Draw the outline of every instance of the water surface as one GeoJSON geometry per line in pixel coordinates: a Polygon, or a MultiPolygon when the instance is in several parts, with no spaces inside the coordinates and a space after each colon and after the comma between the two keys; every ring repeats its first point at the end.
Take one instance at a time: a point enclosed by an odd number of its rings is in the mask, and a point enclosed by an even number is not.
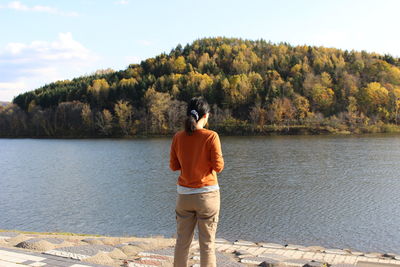
{"type": "MultiPolygon", "coordinates": [[[[222,204],[218,236],[231,240],[238,239],[307,245],[320,245],[332,248],[351,248],[365,251],[400,252],[400,164],[400,136],[348,136],[344,137],[326,136],[287,136],[283,137],[221,137],[226,168],[219,176],[222,204]]],[[[55,231],[117,235],[160,235],[172,236],[175,231],[175,219],[174,212],[177,172],[171,172],[168,167],[170,139],[166,138],[129,140],[58,140],[0,139],[0,229],[13,229],[39,231],[55,231]]]]}

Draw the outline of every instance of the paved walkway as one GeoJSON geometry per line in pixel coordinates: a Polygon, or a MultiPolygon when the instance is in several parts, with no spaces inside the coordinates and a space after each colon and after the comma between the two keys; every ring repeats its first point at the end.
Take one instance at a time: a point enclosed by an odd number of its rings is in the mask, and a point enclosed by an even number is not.
{"type": "MultiPolygon", "coordinates": [[[[174,240],[145,238],[143,239],[95,237],[73,237],[69,239],[63,236],[55,238],[46,236],[34,235],[18,237],[17,233],[2,232],[0,236],[5,240],[19,239],[24,240],[16,245],[0,247],[0,267],[42,266],[63,267],[83,267],[87,266],[98,267],[107,265],[92,264],[88,262],[95,262],[117,266],[133,267],[172,266],[174,250],[174,240]],[[34,245],[46,244],[53,249],[41,249],[44,253],[30,251],[39,247],[34,245]],[[16,247],[30,248],[30,250],[17,249],[16,247]]],[[[333,267],[400,267],[400,255],[391,253],[367,253],[343,249],[332,249],[315,246],[308,247],[290,244],[285,245],[273,243],[257,243],[241,240],[232,242],[222,239],[216,239],[217,267],[271,266],[276,265],[290,267],[324,267],[328,266],[333,267]]],[[[191,247],[190,262],[191,266],[200,267],[199,244],[196,240],[191,247]]]]}
{"type": "Polygon", "coordinates": [[[0,267],[12,267],[31,266],[64,267],[89,267],[87,266],[95,267],[93,266],[100,267],[105,265],[101,265],[82,263],[81,261],[70,259],[49,255],[44,254],[25,251],[15,249],[5,248],[0,248],[0,267]]]}
{"type": "MultiPolygon", "coordinates": [[[[395,259],[392,257],[387,257],[383,254],[375,253],[348,252],[344,250],[334,249],[326,249],[319,247],[307,247],[292,245],[283,246],[278,244],[271,243],[257,244],[246,241],[238,241],[233,243],[223,242],[217,244],[216,247],[217,251],[234,253],[240,258],[240,262],[248,264],[253,264],[258,265],[265,261],[271,263],[280,262],[287,266],[301,266],[302,260],[304,263],[312,261],[322,263],[327,263],[333,266],[375,266],[379,267],[387,266],[400,267],[400,260],[395,259]],[[297,264],[293,262],[298,260],[297,264]]],[[[313,264],[314,266],[318,266],[318,264],[313,264]]]]}

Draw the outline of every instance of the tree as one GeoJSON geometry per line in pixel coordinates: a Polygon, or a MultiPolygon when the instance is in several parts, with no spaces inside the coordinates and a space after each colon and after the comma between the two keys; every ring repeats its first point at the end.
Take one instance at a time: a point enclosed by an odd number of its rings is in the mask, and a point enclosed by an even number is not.
{"type": "Polygon", "coordinates": [[[234,75],[229,78],[229,87],[227,88],[223,88],[225,89],[224,94],[225,94],[226,102],[232,107],[237,107],[238,105],[247,104],[250,99],[250,97],[252,93],[252,87],[249,80],[247,75],[245,74],[240,74],[238,75],[234,75]]]}
{"type": "Polygon", "coordinates": [[[293,102],[294,107],[296,111],[295,112],[295,118],[301,122],[309,115],[310,109],[309,101],[304,97],[300,95],[295,95],[293,102]]]}
{"type": "Polygon", "coordinates": [[[174,60],[173,66],[173,70],[178,73],[183,73],[185,71],[186,67],[186,62],[184,57],[182,56],[180,56],[174,60]]]}
{"type": "Polygon", "coordinates": [[[260,102],[257,102],[250,110],[249,116],[250,114],[250,119],[253,125],[253,128],[257,129],[261,131],[264,127],[267,118],[266,117],[267,113],[265,109],[263,108],[262,107],[260,102]]]}
{"type": "Polygon", "coordinates": [[[96,118],[96,125],[98,128],[101,134],[106,135],[106,136],[111,135],[113,126],[112,120],[113,122],[113,116],[109,110],[104,108],[102,112],[98,112],[96,118]]]}
{"type": "Polygon", "coordinates": [[[87,87],[88,92],[92,94],[95,98],[96,99],[99,106],[101,107],[105,105],[108,97],[110,86],[106,80],[107,79],[101,78],[103,79],[97,79],[93,80],[92,85],[87,87]]]}
{"type": "Polygon", "coordinates": [[[334,92],[332,88],[329,88],[332,86],[332,82],[331,78],[329,74],[324,72],[320,75],[315,76],[311,73],[306,75],[306,78],[303,85],[305,95],[308,96],[311,101],[313,111],[319,111],[329,115],[330,110],[334,102],[334,92]]]}
{"type": "Polygon", "coordinates": [[[239,74],[246,73],[250,70],[250,65],[242,52],[239,52],[239,53],[235,58],[233,61],[232,65],[232,69],[233,69],[235,74],[239,74]]]}
{"type": "Polygon", "coordinates": [[[81,115],[83,123],[85,127],[86,130],[87,128],[87,132],[91,133],[93,129],[94,125],[93,114],[89,104],[84,103],[82,108],[81,115]]]}
{"type": "Polygon", "coordinates": [[[84,104],[79,101],[74,101],[70,102],[61,102],[57,107],[55,111],[55,127],[57,132],[60,136],[71,135],[76,135],[80,132],[82,124],[82,111],[84,104]]]}
{"type": "Polygon", "coordinates": [[[131,134],[135,132],[135,130],[133,127],[133,111],[132,107],[129,103],[129,102],[123,100],[119,100],[114,106],[114,110],[116,117],[117,118],[119,127],[124,135],[126,136],[131,134]]]}
{"type": "Polygon", "coordinates": [[[295,114],[295,109],[293,106],[291,101],[287,98],[276,98],[270,106],[269,105],[268,114],[269,120],[274,123],[280,124],[285,122],[286,123],[290,122],[294,118],[295,114]]]}
{"type": "Polygon", "coordinates": [[[169,131],[173,133],[181,129],[183,125],[186,118],[186,110],[187,106],[186,102],[181,101],[177,100],[171,100],[169,107],[167,111],[167,118],[169,131]]]}
{"type": "Polygon", "coordinates": [[[370,115],[379,111],[379,110],[384,112],[383,109],[386,109],[389,99],[389,93],[387,89],[377,82],[371,82],[365,87],[361,88],[358,96],[360,104],[360,107],[365,113],[370,115]]]}
{"type": "Polygon", "coordinates": [[[145,100],[148,112],[148,115],[150,119],[150,131],[153,133],[160,132],[162,133],[167,131],[168,127],[166,119],[166,112],[169,107],[171,99],[170,94],[158,92],[152,87],[147,90],[145,96],[145,100]]]}

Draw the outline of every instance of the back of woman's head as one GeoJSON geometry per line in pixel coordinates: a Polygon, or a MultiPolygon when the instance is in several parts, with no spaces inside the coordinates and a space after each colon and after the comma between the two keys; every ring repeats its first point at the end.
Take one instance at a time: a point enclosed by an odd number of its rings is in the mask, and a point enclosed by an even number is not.
{"type": "Polygon", "coordinates": [[[206,114],[209,113],[210,109],[208,104],[206,100],[202,97],[193,97],[188,104],[187,111],[187,117],[185,121],[185,131],[190,135],[195,131],[197,122],[206,114]]]}

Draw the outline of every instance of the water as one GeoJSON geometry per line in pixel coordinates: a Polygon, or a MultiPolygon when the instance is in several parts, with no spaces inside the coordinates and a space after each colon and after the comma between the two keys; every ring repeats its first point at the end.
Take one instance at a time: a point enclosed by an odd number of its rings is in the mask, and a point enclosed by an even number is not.
{"type": "MultiPolygon", "coordinates": [[[[400,144],[400,136],[335,137],[331,136],[290,136],[286,137],[221,137],[226,168],[219,176],[221,188],[221,212],[218,236],[230,240],[240,239],[306,245],[320,245],[331,248],[350,248],[365,251],[394,252],[400,253],[400,144]]],[[[54,231],[118,235],[134,235],[138,236],[159,235],[172,236],[175,231],[175,218],[174,211],[177,173],[169,170],[169,155],[170,139],[166,138],[131,140],[56,140],[0,139],[0,229],[14,229],[32,231],[54,231]]]]}

